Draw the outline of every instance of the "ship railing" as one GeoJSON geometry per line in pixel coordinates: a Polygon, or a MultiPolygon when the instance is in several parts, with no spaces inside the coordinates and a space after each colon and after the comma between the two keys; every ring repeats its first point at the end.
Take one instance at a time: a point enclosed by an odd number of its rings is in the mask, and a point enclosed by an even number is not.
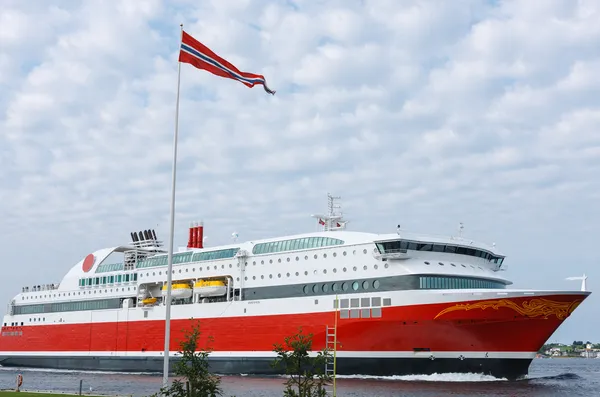
{"type": "Polygon", "coordinates": [[[31,287],[22,287],[22,292],[24,293],[29,292],[33,292],[46,291],[55,290],[59,288],[59,284],[55,284],[54,283],[50,284],[47,284],[35,285],[31,287]]]}

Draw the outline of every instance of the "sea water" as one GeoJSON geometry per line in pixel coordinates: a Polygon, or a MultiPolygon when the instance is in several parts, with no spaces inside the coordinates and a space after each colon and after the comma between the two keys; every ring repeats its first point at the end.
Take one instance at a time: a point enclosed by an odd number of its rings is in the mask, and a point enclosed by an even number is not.
{"type": "MultiPolygon", "coordinates": [[[[520,381],[509,381],[479,374],[439,374],[423,376],[372,377],[358,376],[342,376],[337,378],[337,395],[358,397],[377,396],[407,396],[430,397],[445,395],[459,396],[552,397],[558,396],[581,397],[600,396],[600,359],[568,358],[557,359],[536,359],[532,361],[528,378],[520,381]]],[[[78,393],[81,379],[84,394],[147,396],[159,391],[162,381],[162,374],[143,374],[69,371],[65,370],[21,369],[0,367],[0,389],[11,389],[15,387],[17,374],[22,373],[25,380],[21,390],[39,390],[78,393]]],[[[285,378],[280,377],[221,376],[223,396],[274,397],[283,395],[285,378]]]]}

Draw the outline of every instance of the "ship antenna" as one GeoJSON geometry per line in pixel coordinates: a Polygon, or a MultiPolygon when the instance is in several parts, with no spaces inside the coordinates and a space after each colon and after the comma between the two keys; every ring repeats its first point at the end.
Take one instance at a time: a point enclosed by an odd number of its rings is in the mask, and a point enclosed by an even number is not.
{"type": "Polygon", "coordinates": [[[343,214],[341,210],[341,205],[335,201],[342,198],[338,196],[333,196],[329,193],[327,193],[328,203],[328,210],[326,215],[317,215],[313,214],[312,217],[318,219],[318,224],[322,226],[324,231],[340,230],[344,230],[348,221],[343,220],[343,214]]]}
{"type": "Polygon", "coordinates": [[[459,222],[459,238],[462,238],[462,232],[464,228],[464,226],[462,222],[459,222]]]}

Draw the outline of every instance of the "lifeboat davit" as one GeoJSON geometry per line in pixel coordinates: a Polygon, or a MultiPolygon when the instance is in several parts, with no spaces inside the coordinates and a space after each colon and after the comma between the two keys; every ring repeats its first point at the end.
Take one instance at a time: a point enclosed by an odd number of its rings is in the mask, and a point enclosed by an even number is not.
{"type": "MultiPolygon", "coordinates": [[[[177,283],[173,284],[172,283],[171,296],[172,299],[186,299],[192,297],[192,289],[189,284],[183,283],[177,283]]],[[[165,297],[167,296],[167,285],[162,286],[162,296],[165,297]]]]}
{"type": "Polygon", "coordinates": [[[194,293],[201,297],[205,297],[220,296],[225,295],[227,290],[226,284],[222,281],[218,280],[198,280],[194,285],[194,293]]]}

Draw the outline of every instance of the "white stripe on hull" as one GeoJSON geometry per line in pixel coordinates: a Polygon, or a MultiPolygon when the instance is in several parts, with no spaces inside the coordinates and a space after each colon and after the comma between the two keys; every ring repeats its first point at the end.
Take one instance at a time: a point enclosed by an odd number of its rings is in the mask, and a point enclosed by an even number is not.
{"type": "MultiPolygon", "coordinates": [[[[514,359],[531,359],[536,356],[537,352],[510,352],[456,351],[436,351],[424,352],[402,351],[337,351],[336,356],[340,358],[425,358],[429,359],[432,355],[436,358],[458,358],[462,355],[465,358],[491,358],[514,359]]],[[[56,351],[32,352],[22,351],[16,352],[0,351],[0,356],[15,356],[66,357],[126,357],[130,358],[159,357],[163,355],[162,351],[133,352],[79,351],[56,351]]],[[[214,351],[210,353],[210,357],[221,358],[239,358],[243,357],[260,358],[275,358],[277,353],[269,351],[214,351]]],[[[171,352],[170,357],[176,357],[177,353],[171,352]]],[[[315,356],[318,352],[310,352],[311,356],[315,356]]]]}

